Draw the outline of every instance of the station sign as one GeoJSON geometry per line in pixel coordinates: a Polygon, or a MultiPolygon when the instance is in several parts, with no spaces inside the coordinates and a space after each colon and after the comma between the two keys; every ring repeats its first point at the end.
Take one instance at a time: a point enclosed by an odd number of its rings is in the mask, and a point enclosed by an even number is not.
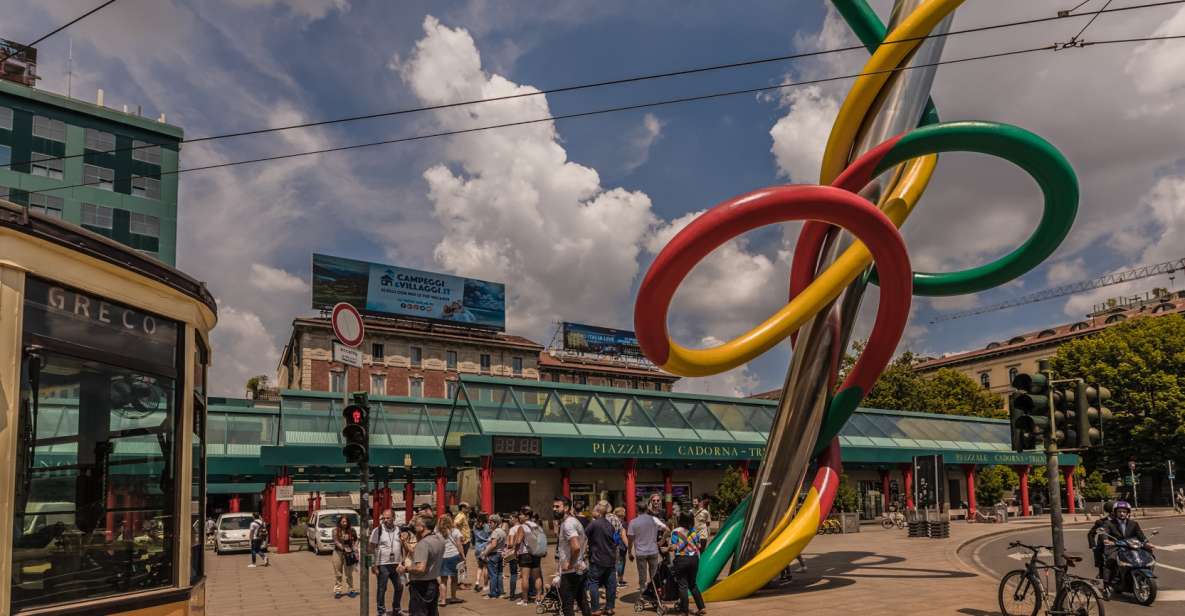
{"type": "Polygon", "coordinates": [[[294,497],[294,486],[288,485],[279,485],[275,487],[276,501],[292,501],[294,497]]]}
{"type": "Polygon", "coordinates": [[[358,349],[348,347],[337,342],[333,342],[333,361],[341,363],[350,366],[358,368],[362,368],[362,352],[358,349]]]}

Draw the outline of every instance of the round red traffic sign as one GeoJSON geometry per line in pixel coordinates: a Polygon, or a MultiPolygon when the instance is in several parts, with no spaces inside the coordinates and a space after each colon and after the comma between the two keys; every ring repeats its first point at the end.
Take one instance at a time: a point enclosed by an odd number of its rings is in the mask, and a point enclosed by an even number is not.
{"type": "Polygon", "coordinates": [[[361,315],[355,307],[345,302],[339,302],[333,307],[331,319],[332,327],[335,335],[340,342],[346,346],[356,348],[362,343],[364,335],[364,327],[361,315]]]}

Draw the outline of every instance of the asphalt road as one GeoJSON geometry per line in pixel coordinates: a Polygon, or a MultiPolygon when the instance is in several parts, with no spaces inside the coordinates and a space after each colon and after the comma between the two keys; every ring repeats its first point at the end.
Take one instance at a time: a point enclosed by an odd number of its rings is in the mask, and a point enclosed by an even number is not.
{"type": "MultiPolygon", "coordinates": [[[[1141,526],[1156,549],[1157,565],[1155,571],[1158,578],[1159,594],[1155,603],[1148,607],[1138,605],[1127,595],[1115,596],[1106,606],[1107,616],[1124,616],[1133,615],[1152,616],[1185,615],[1185,516],[1140,520],[1141,526]],[[1156,537],[1149,534],[1152,529],[1160,530],[1156,537]]],[[[1017,540],[1030,545],[1052,545],[1051,532],[1048,525],[1034,528],[1019,528],[1014,532],[986,539],[972,544],[963,555],[998,579],[1006,572],[1023,567],[1031,552],[1019,548],[1010,550],[1007,544],[1017,540]]],[[[1085,558],[1074,570],[1077,575],[1094,578],[1095,572],[1090,551],[1087,546],[1086,535],[1089,525],[1075,525],[1065,527],[1065,543],[1068,553],[1085,558]]],[[[1052,563],[1052,555],[1046,555],[1043,560],[1052,563]]]]}

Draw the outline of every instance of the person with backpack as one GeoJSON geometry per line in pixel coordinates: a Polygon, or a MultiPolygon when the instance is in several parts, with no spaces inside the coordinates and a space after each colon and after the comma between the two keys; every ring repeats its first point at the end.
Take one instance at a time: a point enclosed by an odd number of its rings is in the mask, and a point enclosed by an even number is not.
{"type": "Polygon", "coordinates": [[[611,513],[606,516],[608,520],[614,529],[614,542],[618,546],[617,555],[616,575],[618,582],[618,587],[623,587],[627,585],[625,578],[625,568],[628,550],[626,540],[626,528],[622,521],[625,517],[626,513],[624,507],[617,506],[611,513]]]}
{"type": "Polygon", "coordinates": [[[259,512],[253,512],[253,518],[249,528],[249,537],[251,549],[251,562],[248,566],[252,568],[256,567],[256,560],[258,554],[261,557],[263,566],[269,566],[266,544],[268,536],[268,529],[259,512]]]}
{"type": "Polygon", "coordinates": [[[536,592],[536,580],[539,580],[540,591],[542,591],[542,578],[541,569],[542,557],[546,556],[547,550],[546,534],[543,528],[535,522],[529,510],[524,508],[518,515],[519,540],[516,547],[516,557],[518,564],[520,578],[522,582],[519,594],[520,598],[517,605],[527,605],[535,600],[536,592]]]}
{"type": "Polygon", "coordinates": [[[679,586],[678,599],[678,614],[689,615],[688,594],[694,599],[697,609],[695,616],[706,615],[705,604],[697,584],[697,580],[702,541],[695,527],[696,517],[689,512],[683,512],[679,516],[677,526],[671,533],[671,548],[674,555],[673,564],[673,571],[679,586]]]}
{"type": "Polygon", "coordinates": [[[609,519],[611,505],[606,501],[600,501],[593,509],[593,519],[586,528],[589,564],[586,583],[593,616],[613,616],[615,608],[617,585],[617,570],[619,531],[615,530],[609,519]],[[601,612],[600,605],[600,588],[605,588],[606,609],[601,612]]]}
{"type": "Polygon", "coordinates": [[[488,590],[487,599],[497,599],[503,594],[503,563],[502,556],[507,540],[507,535],[502,523],[501,517],[497,514],[492,514],[487,518],[492,528],[485,547],[480,554],[487,564],[488,578],[488,590]]]}

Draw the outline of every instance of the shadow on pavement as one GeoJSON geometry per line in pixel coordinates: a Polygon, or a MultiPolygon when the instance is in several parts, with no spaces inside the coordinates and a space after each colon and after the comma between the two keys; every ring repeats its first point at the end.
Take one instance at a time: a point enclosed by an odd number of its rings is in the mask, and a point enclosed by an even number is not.
{"type": "Polygon", "coordinates": [[[815,557],[807,560],[807,571],[794,573],[793,579],[776,587],[763,589],[758,596],[775,596],[783,594],[812,592],[842,588],[856,583],[856,578],[937,579],[955,579],[977,577],[974,573],[903,566],[893,566],[905,562],[906,558],[863,551],[841,551],[815,557]]]}
{"type": "Polygon", "coordinates": [[[957,611],[957,613],[969,616],[1000,616],[1000,612],[996,611],[989,611],[973,608],[962,608],[957,611]]]}

